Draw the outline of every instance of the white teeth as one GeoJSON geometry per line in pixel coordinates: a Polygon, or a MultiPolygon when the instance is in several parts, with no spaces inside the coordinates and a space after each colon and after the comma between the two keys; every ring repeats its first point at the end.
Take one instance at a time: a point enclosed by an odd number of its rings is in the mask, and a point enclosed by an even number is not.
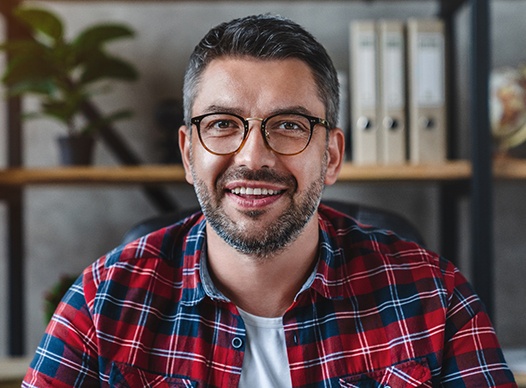
{"type": "Polygon", "coordinates": [[[235,188],[231,190],[231,192],[237,195],[273,195],[278,193],[278,191],[275,191],[271,189],[263,188],[238,187],[235,188]]]}

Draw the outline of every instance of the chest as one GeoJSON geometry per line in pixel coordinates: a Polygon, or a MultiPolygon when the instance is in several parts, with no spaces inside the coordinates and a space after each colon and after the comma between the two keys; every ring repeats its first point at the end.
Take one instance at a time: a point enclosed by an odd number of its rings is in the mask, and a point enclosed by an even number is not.
{"type": "MultiPolygon", "coordinates": [[[[441,351],[444,341],[444,313],[439,302],[416,298],[405,303],[393,300],[383,302],[369,296],[333,301],[319,300],[310,292],[305,292],[283,318],[284,334],[283,339],[293,386],[322,386],[326,384],[337,386],[348,377],[362,374],[366,371],[384,370],[409,360],[422,359],[441,351]]],[[[244,322],[233,305],[206,299],[194,306],[184,306],[174,303],[155,304],[156,308],[142,309],[124,308],[121,314],[125,318],[118,322],[102,318],[98,320],[100,365],[110,379],[131,379],[135,372],[142,379],[169,379],[166,381],[185,381],[198,386],[221,387],[238,385],[249,340],[244,322]]]]}

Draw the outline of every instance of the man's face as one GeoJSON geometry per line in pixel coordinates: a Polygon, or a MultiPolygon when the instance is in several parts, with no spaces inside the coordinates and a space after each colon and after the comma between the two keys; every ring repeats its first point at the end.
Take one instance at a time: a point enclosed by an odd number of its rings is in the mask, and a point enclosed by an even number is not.
{"type": "MultiPolygon", "coordinates": [[[[198,199],[209,224],[215,233],[240,252],[262,258],[277,252],[295,240],[309,222],[318,222],[312,217],[315,213],[325,184],[331,184],[335,181],[341,161],[341,133],[337,130],[332,130],[328,144],[325,126],[316,125],[310,145],[301,153],[293,156],[279,155],[268,148],[260,132],[260,121],[250,120],[251,130],[243,147],[235,154],[222,156],[214,155],[205,150],[198,139],[196,126],[192,126],[192,141],[183,127],[180,133],[180,140],[187,179],[195,188],[198,199]]],[[[316,117],[325,118],[325,108],[319,97],[314,79],[308,66],[298,59],[274,60],[259,60],[251,58],[222,58],[212,61],[204,71],[192,111],[193,116],[216,112],[230,112],[246,118],[265,118],[279,111],[288,111],[304,113],[316,117]]]]}

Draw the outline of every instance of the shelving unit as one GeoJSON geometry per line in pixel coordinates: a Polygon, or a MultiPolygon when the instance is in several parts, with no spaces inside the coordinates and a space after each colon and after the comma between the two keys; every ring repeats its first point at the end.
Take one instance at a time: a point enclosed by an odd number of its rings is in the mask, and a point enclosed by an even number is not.
{"type": "MultiPolygon", "coordinates": [[[[455,39],[454,18],[460,7],[470,6],[471,20],[471,44],[473,48],[470,74],[474,74],[472,90],[471,120],[472,160],[457,160],[457,155],[450,151],[450,162],[438,165],[368,167],[345,164],[340,176],[340,182],[386,183],[429,182],[439,185],[441,194],[440,205],[440,219],[443,254],[451,258],[457,249],[456,243],[458,235],[458,200],[466,194],[466,187],[470,187],[472,235],[472,261],[476,263],[473,275],[475,287],[491,313],[493,309],[493,293],[492,280],[493,252],[492,219],[491,215],[493,174],[499,179],[526,179],[526,163],[515,161],[500,161],[492,166],[490,154],[491,148],[487,86],[489,77],[489,52],[487,46],[489,31],[489,0],[429,0],[440,5],[439,16],[445,20],[448,41],[452,43],[455,39]]],[[[104,185],[144,185],[148,187],[184,182],[184,173],[181,166],[146,166],[24,169],[23,165],[19,101],[11,100],[8,107],[8,168],[0,171],[0,200],[6,201],[8,210],[9,302],[9,353],[14,356],[24,354],[24,233],[24,190],[27,186],[38,185],[44,186],[97,184],[104,185]]],[[[454,44],[448,44],[448,61],[450,89],[448,103],[453,109],[457,101],[453,91],[457,82],[454,69],[454,44]]],[[[449,150],[455,150],[456,135],[454,109],[449,110],[449,150]]],[[[22,33],[11,20],[7,18],[7,38],[18,36],[22,33]]],[[[1,0],[0,11],[5,15],[19,0],[1,0]]],[[[400,0],[368,0],[373,1],[404,1],[400,0]]],[[[88,1],[113,1],[109,0],[83,0],[88,1]]]]}
{"type": "MultiPolygon", "coordinates": [[[[26,169],[16,168],[5,170],[0,170],[0,187],[20,188],[30,185],[106,184],[111,185],[136,184],[172,184],[185,182],[184,171],[181,165],[149,165],[147,166],[117,167],[74,167],[26,169]]],[[[356,166],[351,163],[345,163],[339,177],[340,182],[410,182],[467,181],[471,175],[471,169],[469,161],[455,161],[438,165],[392,166],[356,166]]]]}
{"type": "MultiPolygon", "coordinates": [[[[90,185],[94,184],[103,185],[168,185],[186,182],[182,165],[145,165],[143,166],[113,167],[106,166],[86,167],[34,168],[13,168],[0,170],[0,188],[5,189],[22,188],[28,186],[41,185],[90,185]]],[[[416,183],[465,182],[470,180],[472,176],[471,162],[465,160],[457,160],[438,165],[373,166],[357,166],[348,162],[343,165],[339,178],[339,182],[367,183],[416,183]]],[[[503,181],[509,181],[526,180],[526,160],[509,158],[494,160],[492,176],[494,180],[503,181]]]]}

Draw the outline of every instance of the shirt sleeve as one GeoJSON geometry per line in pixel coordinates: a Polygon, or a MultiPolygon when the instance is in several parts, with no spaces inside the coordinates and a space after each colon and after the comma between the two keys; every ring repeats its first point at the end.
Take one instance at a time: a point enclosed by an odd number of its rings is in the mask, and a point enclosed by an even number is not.
{"type": "Polygon", "coordinates": [[[517,387],[512,373],[507,366],[493,326],[483,304],[463,275],[457,269],[450,265],[452,292],[450,296],[446,319],[445,342],[440,386],[449,387],[465,386],[470,387],[517,387]]]}
{"type": "Polygon", "coordinates": [[[50,321],[44,335],[26,374],[21,387],[72,387],[99,386],[99,380],[97,352],[97,344],[94,324],[86,301],[83,284],[83,275],[77,279],[66,293],[50,321]]]}

